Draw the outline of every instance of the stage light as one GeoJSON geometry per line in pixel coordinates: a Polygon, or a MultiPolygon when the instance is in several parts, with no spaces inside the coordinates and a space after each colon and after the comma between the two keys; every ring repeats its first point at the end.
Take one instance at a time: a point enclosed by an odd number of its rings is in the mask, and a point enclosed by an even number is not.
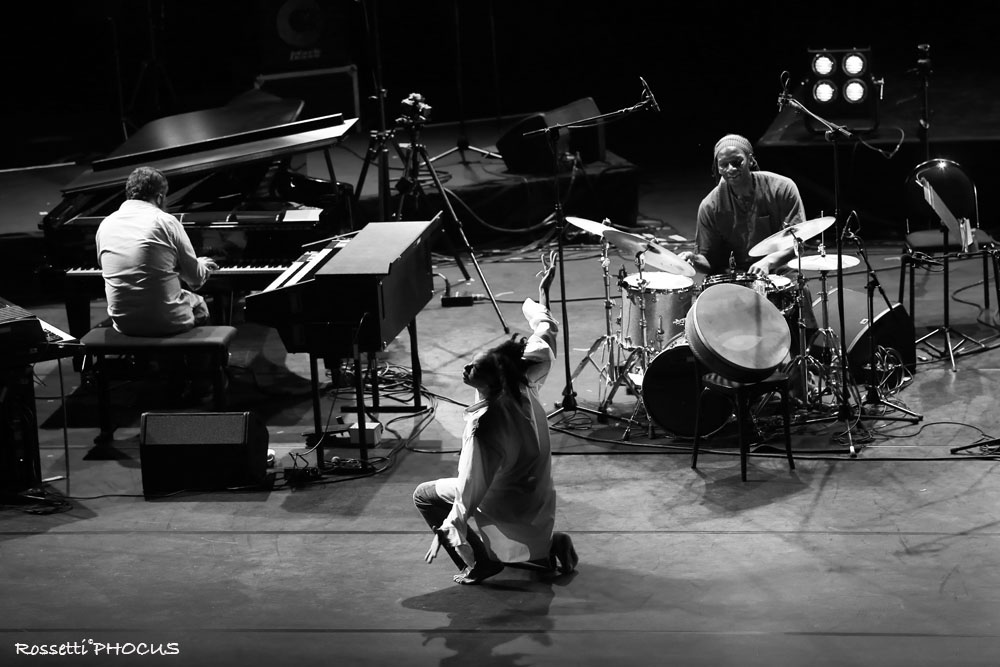
{"type": "MultiPolygon", "coordinates": [[[[870,48],[854,48],[850,49],[809,49],[810,59],[810,75],[803,83],[802,91],[808,96],[803,101],[807,109],[831,123],[844,126],[851,132],[868,132],[878,127],[878,103],[881,97],[882,81],[874,79],[871,70],[870,48]]],[[[804,113],[804,122],[810,131],[821,133],[827,130],[826,126],[804,113]]]]}
{"type": "Polygon", "coordinates": [[[833,73],[835,66],[835,62],[827,53],[819,53],[814,56],[812,64],[812,70],[817,76],[826,77],[833,73]]]}
{"type": "Polygon", "coordinates": [[[845,55],[843,62],[843,68],[846,74],[855,78],[865,72],[867,62],[863,55],[859,52],[853,52],[845,55]]]}
{"type": "Polygon", "coordinates": [[[862,103],[866,98],[868,93],[868,88],[864,82],[859,79],[852,79],[845,84],[844,89],[844,96],[847,102],[854,104],[862,103]]]}
{"type": "Polygon", "coordinates": [[[816,83],[813,88],[813,95],[814,99],[821,103],[829,103],[837,96],[837,89],[830,80],[821,80],[816,83]]]}

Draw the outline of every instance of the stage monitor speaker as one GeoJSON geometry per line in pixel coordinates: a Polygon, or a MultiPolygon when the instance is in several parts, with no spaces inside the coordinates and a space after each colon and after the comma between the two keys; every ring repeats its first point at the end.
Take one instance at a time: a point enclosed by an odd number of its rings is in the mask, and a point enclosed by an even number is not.
{"type": "Polygon", "coordinates": [[[241,487],[262,487],[266,480],[268,433],[266,426],[251,412],[194,413],[148,413],[141,414],[139,441],[143,493],[147,498],[186,490],[210,491],[241,487]]]}
{"type": "MultiPolygon", "coordinates": [[[[870,359],[870,346],[873,342],[877,347],[895,350],[904,367],[912,374],[916,370],[915,330],[912,318],[901,304],[895,302],[888,309],[880,293],[876,293],[873,306],[874,318],[870,326],[868,320],[867,293],[844,289],[845,338],[848,358],[848,367],[856,382],[868,384],[869,378],[866,372],[870,359]]],[[[840,336],[839,298],[838,289],[830,289],[828,302],[829,326],[836,335],[840,336]]],[[[813,309],[818,320],[822,316],[821,301],[818,296],[813,303],[813,309]]]]}
{"type": "MultiPolygon", "coordinates": [[[[533,114],[521,120],[503,134],[497,142],[497,148],[509,172],[553,174],[553,156],[548,138],[544,132],[525,137],[524,133],[596,116],[600,113],[593,98],[587,97],[550,111],[533,114]]],[[[584,164],[605,159],[606,151],[603,124],[592,127],[560,130],[556,145],[556,154],[579,153],[584,164]]]]}

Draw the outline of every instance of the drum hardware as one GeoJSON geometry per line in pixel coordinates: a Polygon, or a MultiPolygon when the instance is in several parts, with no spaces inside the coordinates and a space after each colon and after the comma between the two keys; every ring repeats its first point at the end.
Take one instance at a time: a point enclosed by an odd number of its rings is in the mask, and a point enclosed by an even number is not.
{"type": "MultiPolygon", "coordinates": [[[[860,405],[860,397],[853,382],[846,382],[846,386],[842,379],[851,376],[846,366],[846,360],[842,355],[842,347],[839,335],[831,328],[828,308],[829,294],[827,287],[827,270],[820,270],[821,292],[819,299],[821,306],[821,326],[809,341],[807,350],[821,347],[828,351],[829,357],[824,365],[801,348],[804,343],[800,343],[800,353],[807,361],[807,366],[816,368],[817,388],[814,401],[810,405],[814,407],[823,406],[822,397],[828,394],[834,396],[837,405],[841,405],[853,398],[856,404],[860,405]]],[[[804,341],[804,325],[800,317],[800,335],[804,341]]]]}
{"type": "MultiPolygon", "coordinates": [[[[571,375],[571,380],[575,380],[589,364],[597,370],[599,378],[605,385],[612,385],[617,381],[620,367],[618,363],[619,356],[618,340],[612,331],[612,310],[614,306],[611,296],[611,281],[609,269],[609,241],[603,237],[602,228],[608,230],[613,229],[606,225],[579,218],[567,217],[567,221],[582,229],[602,236],[601,263],[605,298],[604,302],[606,333],[594,341],[586,354],[571,375]],[[596,363],[594,356],[600,348],[604,350],[602,356],[605,361],[604,365],[596,363]]],[[[606,409],[602,408],[597,412],[598,422],[605,423],[607,416],[606,409]]]]}
{"type": "MultiPolygon", "coordinates": [[[[641,408],[648,416],[640,388],[641,382],[636,382],[632,365],[638,361],[643,379],[649,364],[649,354],[645,311],[646,307],[646,298],[639,298],[639,325],[641,345],[631,351],[625,363],[625,372],[619,375],[618,379],[611,388],[607,397],[599,409],[606,410],[616,391],[623,381],[630,387],[636,399],[635,405],[622,436],[622,440],[629,440],[632,427],[641,408]]],[[[647,283],[643,275],[644,258],[645,250],[638,250],[635,254],[635,262],[638,274],[637,286],[641,296],[647,283]]],[[[647,420],[647,435],[652,438],[652,422],[647,420]]]]}
{"type": "MultiPolygon", "coordinates": [[[[794,310],[796,314],[797,344],[796,356],[785,365],[785,370],[792,378],[800,400],[807,409],[821,407],[823,395],[830,389],[836,391],[832,377],[828,372],[829,367],[825,367],[815,358],[809,352],[814,341],[807,341],[807,329],[804,314],[804,302],[806,293],[806,281],[803,270],[808,264],[801,252],[805,239],[799,238],[794,231],[787,235],[795,241],[795,251],[797,270],[797,280],[794,304],[794,310]],[[810,392],[809,378],[816,378],[816,392],[810,392]]],[[[836,350],[837,336],[829,328],[826,295],[826,272],[821,270],[822,300],[822,326],[812,339],[822,334],[828,344],[827,349],[836,350]]],[[[825,250],[821,240],[819,248],[820,255],[825,257],[825,250]]],[[[837,357],[835,352],[831,356],[831,362],[837,357]]]]}

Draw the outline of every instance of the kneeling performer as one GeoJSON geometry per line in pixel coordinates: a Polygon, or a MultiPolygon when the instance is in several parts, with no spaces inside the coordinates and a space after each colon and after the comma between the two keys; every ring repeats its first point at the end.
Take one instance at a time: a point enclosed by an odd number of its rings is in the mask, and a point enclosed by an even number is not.
{"type": "Polygon", "coordinates": [[[435,534],[425,559],[430,564],[442,546],[461,571],[453,578],[459,584],[476,584],[501,571],[505,564],[524,564],[565,573],[573,571],[578,560],[569,535],[553,532],[556,498],[551,472],[550,444],[547,417],[537,395],[555,359],[557,325],[549,309],[549,290],[555,273],[554,252],[543,264],[537,302],[527,298],[521,308],[533,332],[529,339],[509,340],[479,355],[464,369],[464,382],[476,389],[476,402],[465,410],[466,423],[456,478],[446,478],[423,483],[413,492],[414,503],[435,534]],[[473,517],[478,531],[468,524],[473,517]]]}

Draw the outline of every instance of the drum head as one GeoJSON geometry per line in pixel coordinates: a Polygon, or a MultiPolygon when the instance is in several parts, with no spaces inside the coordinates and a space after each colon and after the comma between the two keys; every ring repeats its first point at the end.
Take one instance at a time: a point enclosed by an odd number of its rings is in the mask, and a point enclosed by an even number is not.
{"type": "MultiPolygon", "coordinates": [[[[693,286],[693,280],[689,277],[658,271],[648,271],[642,273],[642,278],[645,282],[645,289],[651,291],[661,291],[682,290],[693,286]]],[[[622,283],[631,291],[638,291],[640,275],[638,273],[627,276],[622,283]]]]}
{"type": "MultiPolygon", "coordinates": [[[[676,436],[691,437],[695,436],[695,421],[701,387],[694,356],[682,334],[672,340],[664,350],[651,361],[643,377],[642,386],[643,402],[648,414],[655,424],[676,436]]],[[[709,435],[724,426],[731,414],[729,402],[721,395],[709,392],[703,398],[697,434],[702,436],[709,435]]]]}
{"type": "Polygon", "coordinates": [[[792,283],[791,277],[775,274],[768,274],[767,279],[772,289],[783,289],[789,287],[792,283]]]}
{"type": "Polygon", "coordinates": [[[689,311],[685,323],[686,338],[699,361],[711,370],[731,380],[739,382],[755,382],[765,379],[784,361],[790,350],[790,334],[787,323],[776,306],[752,289],[736,285],[720,284],[702,292],[689,311]]]}

